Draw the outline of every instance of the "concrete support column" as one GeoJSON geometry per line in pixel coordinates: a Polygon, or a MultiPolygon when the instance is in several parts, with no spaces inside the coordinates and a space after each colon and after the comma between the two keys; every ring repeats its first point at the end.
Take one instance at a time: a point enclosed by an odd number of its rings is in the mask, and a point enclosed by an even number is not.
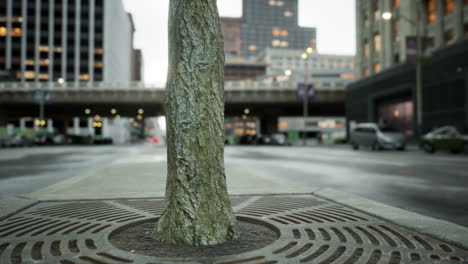
{"type": "Polygon", "coordinates": [[[33,130],[36,132],[40,130],[40,126],[36,124],[38,123],[36,121],[41,119],[37,118],[34,118],[33,121],[33,130]]]}
{"type": "Polygon", "coordinates": [[[468,131],[468,70],[466,67],[465,69],[465,129],[467,129],[468,131]]]}
{"type": "Polygon", "coordinates": [[[105,137],[110,137],[111,132],[109,118],[103,118],[102,123],[103,124],[102,129],[102,136],[105,137]]]}
{"type": "Polygon", "coordinates": [[[68,38],[67,34],[68,32],[67,26],[68,20],[68,0],[63,0],[62,3],[62,34],[61,32],[62,38],[62,44],[61,71],[61,77],[66,81],[68,81],[67,74],[67,58],[68,46],[67,48],[68,38]]]}
{"type": "Polygon", "coordinates": [[[41,2],[40,0],[36,0],[35,3],[35,22],[34,27],[35,25],[34,34],[34,59],[35,65],[34,63],[35,81],[38,82],[39,80],[40,60],[40,53],[39,49],[40,43],[40,39],[41,27],[40,29],[41,23],[41,2]]]}
{"type": "Polygon", "coordinates": [[[266,113],[261,119],[261,134],[272,134],[277,132],[278,130],[278,115],[275,113],[266,113]]]}
{"type": "Polygon", "coordinates": [[[363,14],[361,11],[362,9],[361,2],[360,0],[356,0],[356,11],[355,9],[356,15],[356,53],[355,68],[355,72],[358,78],[361,78],[363,75],[362,67],[364,62],[363,43],[363,39],[362,37],[364,25],[363,14]]]}
{"type": "Polygon", "coordinates": [[[20,118],[20,130],[26,130],[26,120],[24,118],[20,118]]]}
{"type": "Polygon", "coordinates": [[[47,132],[52,133],[54,132],[53,121],[52,119],[47,119],[47,132]]]}
{"type": "Polygon", "coordinates": [[[80,118],[78,117],[74,117],[73,120],[73,134],[75,135],[79,135],[80,133],[80,118]]]}
{"type": "Polygon", "coordinates": [[[94,136],[95,135],[95,131],[93,126],[92,123],[93,125],[93,120],[92,118],[88,118],[88,135],[94,136]]]}
{"type": "Polygon", "coordinates": [[[49,48],[48,55],[49,62],[48,69],[49,82],[53,82],[55,77],[54,74],[54,31],[55,11],[55,4],[54,0],[49,0],[49,29],[48,44],[49,48]]]}
{"type": "Polygon", "coordinates": [[[23,16],[22,31],[23,33],[21,37],[21,67],[20,65],[21,73],[21,81],[24,82],[25,80],[24,75],[25,70],[26,72],[26,67],[25,63],[26,59],[26,50],[27,34],[25,34],[27,31],[28,19],[28,13],[27,15],[28,10],[27,7],[28,1],[24,0],[20,0],[22,1],[22,18],[23,16]]]}
{"type": "Polygon", "coordinates": [[[6,71],[11,69],[12,61],[12,8],[13,10],[12,4],[12,0],[7,0],[6,2],[7,4],[6,9],[7,7],[6,14],[7,17],[6,20],[7,33],[6,38],[6,52],[5,67],[6,71]]]}
{"type": "Polygon", "coordinates": [[[434,23],[435,43],[436,48],[439,48],[445,46],[444,33],[444,15],[445,17],[444,10],[444,5],[443,0],[435,0],[436,2],[436,19],[434,23]]]}
{"type": "Polygon", "coordinates": [[[456,41],[458,41],[464,38],[464,26],[463,22],[464,14],[464,4],[463,0],[455,0],[454,17],[454,26],[455,24],[454,32],[454,36],[456,41]]]}
{"type": "MultiPolygon", "coordinates": [[[[393,64],[393,34],[394,30],[393,27],[394,19],[393,19],[389,21],[383,21],[382,31],[382,52],[383,54],[382,69],[390,68],[393,64]]],[[[386,12],[389,11],[393,13],[394,13],[393,6],[393,1],[388,0],[384,0],[383,5],[382,12],[386,12]]]]}
{"type": "Polygon", "coordinates": [[[0,109],[0,127],[6,127],[6,126],[8,122],[8,113],[4,110],[0,109]]]}

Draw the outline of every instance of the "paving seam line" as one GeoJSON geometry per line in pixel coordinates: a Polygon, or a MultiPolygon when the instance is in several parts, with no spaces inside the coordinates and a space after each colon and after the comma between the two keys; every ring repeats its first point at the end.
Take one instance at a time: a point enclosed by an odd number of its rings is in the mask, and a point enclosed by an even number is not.
{"type": "Polygon", "coordinates": [[[0,221],[1,221],[18,213],[39,203],[40,203],[40,201],[35,199],[32,199],[24,197],[20,197],[20,198],[5,200],[0,200],[0,221]]]}
{"type": "Polygon", "coordinates": [[[395,207],[374,201],[352,194],[327,188],[313,193],[315,195],[319,197],[354,209],[402,227],[428,236],[445,242],[462,248],[468,251],[468,228],[446,221],[433,218],[395,207]]]}

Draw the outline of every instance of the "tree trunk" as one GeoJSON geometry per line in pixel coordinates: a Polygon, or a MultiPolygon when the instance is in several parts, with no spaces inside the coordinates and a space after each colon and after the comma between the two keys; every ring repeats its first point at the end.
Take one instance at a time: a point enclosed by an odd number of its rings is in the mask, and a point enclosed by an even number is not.
{"type": "Polygon", "coordinates": [[[224,60],[223,42],[216,0],[171,0],[169,19],[169,73],[167,86],[166,109],[168,141],[168,171],[166,187],[165,209],[157,224],[153,234],[154,239],[172,244],[197,246],[217,244],[238,238],[238,229],[227,191],[224,164],[224,60]]]}

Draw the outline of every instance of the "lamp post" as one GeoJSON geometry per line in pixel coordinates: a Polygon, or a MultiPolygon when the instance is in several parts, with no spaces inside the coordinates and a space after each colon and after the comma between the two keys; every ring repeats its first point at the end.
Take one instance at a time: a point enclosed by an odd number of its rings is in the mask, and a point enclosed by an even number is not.
{"type": "MultiPolygon", "coordinates": [[[[421,36],[425,34],[421,34],[421,16],[422,8],[420,0],[416,1],[417,8],[416,17],[416,21],[413,20],[405,16],[400,14],[400,17],[410,23],[415,28],[416,38],[416,47],[417,45],[416,54],[416,92],[415,90],[416,98],[416,119],[417,131],[420,136],[422,133],[423,116],[423,112],[422,89],[422,65],[423,47],[421,36]]],[[[388,21],[393,18],[393,14],[390,12],[385,12],[381,15],[383,19],[388,21]]]]}

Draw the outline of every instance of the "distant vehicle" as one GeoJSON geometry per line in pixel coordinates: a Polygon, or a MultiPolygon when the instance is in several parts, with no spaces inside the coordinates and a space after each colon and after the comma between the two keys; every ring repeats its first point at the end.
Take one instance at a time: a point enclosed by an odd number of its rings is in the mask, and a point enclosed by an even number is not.
{"type": "Polygon", "coordinates": [[[366,146],[370,147],[374,150],[390,149],[405,150],[406,148],[406,142],[404,134],[390,128],[384,128],[380,129],[378,125],[374,123],[361,123],[356,126],[356,128],[351,131],[350,142],[354,150],[358,150],[360,146],[366,146]]]}
{"type": "Polygon", "coordinates": [[[453,153],[459,153],[464,151],[468,146],[468,135],[464,135],[460,134],[456,128],[452,126],[443,126],[423,136],[420,143],[421,148],[425,151],[429,153],[433,153],[439,150],[447,150],[453,153]]]}
{"type": "Polygon", "coordinates": [[[285,135],[281,133],[274,133],[276,134],[268,135],[264,135],[259,138],[258,142],[262,145],[283,145],[281,146],[287,145],[291,145],[286,135],[285,135]]]}
{"type": "Polygon", "coordinates": [[[155,137],[152,137],[147,140],[151,143],[160,143],[161,139],[160,141],[160,138],[155,137]]]}
{"type": "Polygon", "coordinates": [[[31,146],[32,144],[31,140],[21,135],[13,135],[3,139],[1,143],[2,147],[22,147],[31,146]]]}

